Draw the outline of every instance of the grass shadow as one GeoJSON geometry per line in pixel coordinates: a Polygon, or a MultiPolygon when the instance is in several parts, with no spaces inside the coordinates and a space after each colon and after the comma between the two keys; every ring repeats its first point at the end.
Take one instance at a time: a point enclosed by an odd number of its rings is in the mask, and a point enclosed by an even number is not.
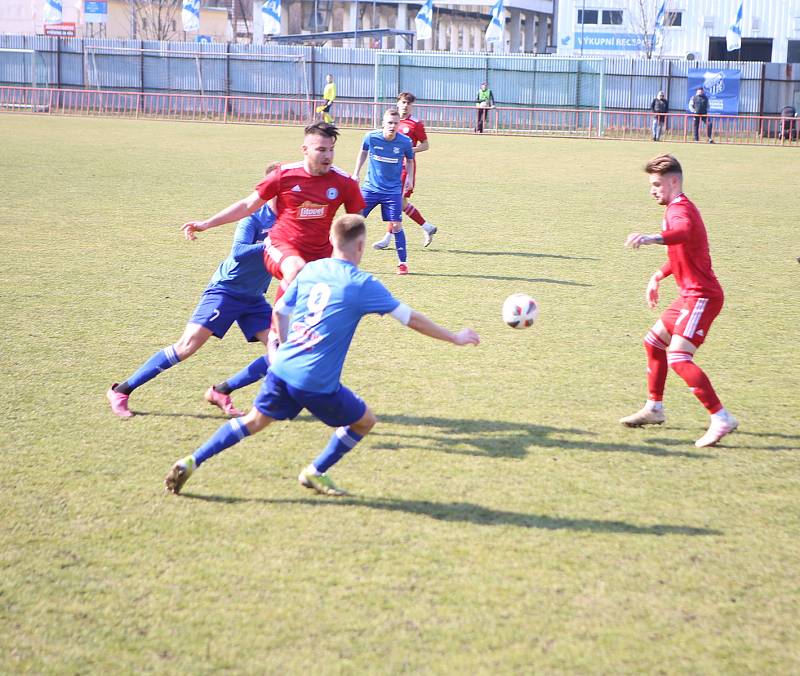
{"type": "Polygon", "coordinates": [[[164,417],[206,419],[215,419],[220,421],[220,423],[230,419],[224,416],[212,414],[192,413],[167,412],[157,411],[142,411],[131,409],[131,412],[134,413],[134,417],[164,417]]]}
{"type": "Polygon", "coordinates": [[[559,254],[554,254],[531,252],[509,251],[491,251],[469,250],[435,249],[428,249],[427,252],[432,253],[444,253],[464,255],[497,256],[508,256],[528,258],[539,258],[586,261],[600,261],[601,259],[592,257],[574,256],[559,254]]]}
{"type": "Polygon", "coordinates": [[[615,520],[556,517],[540,514],[531,514],[502,510],[497,510],[466,502],[434,502],[430,501],[383,498],[371,498],[354,496],[343,498],[312,498],[278,499],[205,495],[193,493],[182,493],[184,498],[216,503],[229,504],[252,503],[282,505],[304,505],[318,507],[365,507],[371,509],[414,514],[445,522],[460,522],[486,526],[511,526],[519,528],[546,530],[568,530],[578,532],[607,533],[639,535],[721,536],[724,532],[714,529],[672,524],[658,524],[643,526],[619,520],[615,520]]]}
{"type": "Polygon", "coordinates": [[[416,271],[412,271],[411,275],[420,276],[442,278],[451,278],[474,279],[498,281],[513,281],[533,284],[538,283],[573,286],[589,288],[594,286],[591,284],[583,283],[566,280],[562,280],[549,278],[530,278],[511,276],[480,274],[430,273],[416,271]]]}
{"type": "Polygon", "coordinates": [[[383,414],[377,412],[379,424],[370,435],[371,447],[384,450],[398,450],[401,446],[394,442],[381,445],[381,435],[389,436],[380,429],[381,422],[407,427],[419,427],[425,430],[402,430],[402,448],[427,448],[432,444],[441,452],[472,456],[516,458],[524,458],[532,447],[540,449],[562,448],[598,452],[636,453],[653,456],[695,459],[708,459],[716,457],[706,453],[690,451],[679,451],[665,448],[666,444],[621,444],[596,440],[596,433],[574,428],[562,428],[526,423],[476,419],[443,418],[430,416],[414,416],[399,414],[383,414]],[[578,435],[579,440],[564,438],[578,435]]]}

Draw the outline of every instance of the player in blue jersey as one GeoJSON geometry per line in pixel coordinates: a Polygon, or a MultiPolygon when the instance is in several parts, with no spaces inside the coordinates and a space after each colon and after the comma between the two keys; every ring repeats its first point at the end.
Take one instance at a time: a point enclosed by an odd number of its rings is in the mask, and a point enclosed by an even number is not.
{"type": "Polygon", "coordinates": [[[275,306],[281,344],[251,410],[243,417],[230,420],[192,454],[177,461],[165,478],[165,489],[177,494],[198,466],[210,458],[277,420],[293,419],[305,408],[325,424],[336,428],[326,447],[314,461],[299,473],[298,481],[304,486],[326,495],[346,495],[325,473],[373,429],[377,419],[361,398],[340,383],[340,376],[352,337],[361,318],[370,313],[387,314],[422,334],[458,345],[479,344],[479,336],[469,327],[453,333],[395,299],[375,277],[356,268],[366,248],[366,225],[362,216],[345,214],[334,221],[331,232],[333,257],[307,263],[275,306]]]}
{"type": "MultiPolygon", "coordinates": [[[[133,416],[128,406],[129,395],[136,389],[171,367],[187,359],[203,346],[212,335],[221,339],[235,321],[249,343],[259,341],[266,345],[272,310],[264,297],[271,280],[262,260],[269,232],[275,221],[274,204],[268,202],[248,217],[241,219],[236,230],[230,255],[219,265],[178,342],[158,351],[124,382],[113,384],[105,394],[115,415],[125,418],[133,416]]],[[[206,401],[222,409],[225,414],[236,416],[243,415],[233,405],[230,395],[232,391],[263,378],[269,368],[265,353],[223,384],[209,387],[205,394],[206,401]]],[[[278,164],[267,167],[268,175],[278,164]]]]}
{"type": "Polygon", "coordinates": [[[403,200],[404,192],[413,188],[415,167],[413,144],[411,139],[397,131],[400,120],[398,109],[390,108],[383,115],[382,129],[367,133],[363,140],[361,150],[357,157],[353,178],[358,181],[363,164],[369,158],[367,177],[362,187],[362,193],[366,206],[363,213],[366,218],[375,206],[380,205],[383,220],[394,235],[399,262],[396,273],[403,275],[408,274],[406,239],[402,226],[403,200]],[[404,158],[406,173],[405,184],[403,180],[404,158]]]}

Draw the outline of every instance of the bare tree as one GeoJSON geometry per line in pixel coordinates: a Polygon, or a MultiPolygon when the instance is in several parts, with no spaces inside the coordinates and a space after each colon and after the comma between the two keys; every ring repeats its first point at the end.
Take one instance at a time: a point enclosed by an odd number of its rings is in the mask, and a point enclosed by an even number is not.
{"type": "Polygon", "coordinates": [[[182,29],[180,25],[182,4],[182,0],[129,0],[129,11],[131,15],[131,25],[136,31],[138,39],[155,40],[159,41],[176,39],[182,29]]]}
{"type": "Polygon", "coordinates": [[[671,0],[666,0],[663,28],[658,25],[658,13],[664,0],[629,0],[629,9],[628,13],[633,30],[639,37],[641,56],[646,59],[661,58],[663,51],[663,29],[674,24],[676,16],[675,11],[671,9],[671,0]]]}

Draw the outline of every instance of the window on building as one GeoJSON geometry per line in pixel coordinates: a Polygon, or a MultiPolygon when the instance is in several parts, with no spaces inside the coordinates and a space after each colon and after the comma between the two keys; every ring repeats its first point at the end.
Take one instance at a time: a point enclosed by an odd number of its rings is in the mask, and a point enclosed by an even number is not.
{"type": "Polygon", "coordinates": [[[622,25],[623,21],[623,10],[602,10],[602,25],[622,25]]]}
{"type": "Polygon", "coordinates": [[[682,26],[682,18],[683,12],[679,11],[665,11],[665,26],[670,27],[675,27],[682,26]]]}
{"type": "Polygon", "coordinates": [[[578,25],[591,24],[598,24],[598,18],[599,10],[588,10],[578,9],[578,25]]]}
{"type": "Polygon", "coordinates": [[[800,40],[788,40],[787,59],[787,63],[800,63],[800,40]]]}

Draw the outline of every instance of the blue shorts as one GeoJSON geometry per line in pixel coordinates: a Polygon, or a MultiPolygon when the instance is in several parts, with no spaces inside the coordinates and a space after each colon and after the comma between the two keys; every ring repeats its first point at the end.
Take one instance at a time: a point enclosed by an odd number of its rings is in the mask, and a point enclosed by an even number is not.
{"type": "Polygon", "coordinates": [[[220,289],[207,289],[203,294],[189,322],[198,324],[212,331],[213,335],[220,339],[224,337],[231,325],[236,322],[248,342],[257,342],[256,334],[269,329],[271,320],[272,308],[263,296],[247,300],[233,296],[220,289]]]}
{"type": "Polygon", "coordinates": [[[362,418],[366,411],[366,403],[350,390],[342,385],[333,393],[318,393],[301,390],[290,385],[270,371],[262,382],[259,392],[254,402],[254,406],[259,412],[276,420],[294,419],[304,408],[328,426],[335,427],[350,425],[362,418]]]}
{"type": "Polygon", "coordinates": [[[362,193],[366,206],[363,212],[365,219],[373,209],[379,204],[381,205],[381,213],[383,222],[401,222],[403,213],[402,206],[403,197],[401,187],[397,193],[390,194],[381,192],[375,192],[362,189],[362,193]]]}

